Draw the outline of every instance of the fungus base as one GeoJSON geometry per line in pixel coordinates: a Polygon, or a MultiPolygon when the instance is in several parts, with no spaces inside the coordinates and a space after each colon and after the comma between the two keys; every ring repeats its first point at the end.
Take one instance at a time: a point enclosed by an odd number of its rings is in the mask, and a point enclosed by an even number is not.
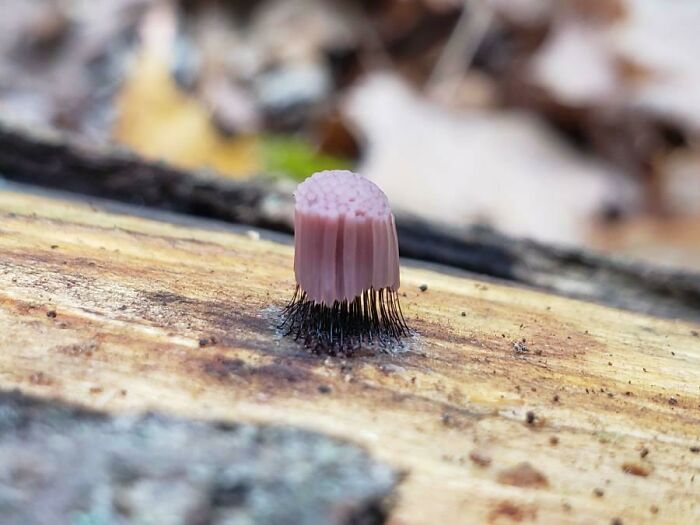
{"type": "Polygon", "coordinates": [[[332,354],[350,354],[364,344],[376,345],[383,348],[400,343],[402,337],[409,335],[409,331],[402,313],[397,293],[389,288],[367,290],[351,301],[336,301],[329,305],[311,300],[301,288],[297,285],[293,298],[282,313],[282,321],[280,328],[284,330],[286,335],[293,336],[295,340],[300,340],[308,347],[315,351],[332,354]]]}

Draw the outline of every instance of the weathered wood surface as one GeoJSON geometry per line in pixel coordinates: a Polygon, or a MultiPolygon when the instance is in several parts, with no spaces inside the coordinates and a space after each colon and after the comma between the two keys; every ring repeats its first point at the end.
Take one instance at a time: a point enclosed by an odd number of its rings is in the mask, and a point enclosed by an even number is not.
{"type": "MultiPolygon", "coordinates": [[[[63,136],[13,128],[0,120],[0,175],[15,181],[113,199],[194,215],[291,232],[293,206],[290,185],[266,179],[237,181],[207,173],[183,171],[164,164],[150,162],[126,152],[78,143],[63,136]]],[[[572,248],[555,247],[526,240],[513,239],[489,230],[449,228],[398,212],[397,216],[400,250],[404,256],[443,264],[568,296],[590,300],[639,312],[700,322],[700,276],[697,272],[663,269],[572,248]]]]}
{"type": "Polygon", "coordinates": [[[365,354],[351,359],[315,357],[274,332],[275,314],[293,292],[292,247],[233,233],[192,228],[102,211],[96,207],[0,191],[0,386],[114,412],[155,408],[191,417],[294,424],[349,439],[366,447],[376,457],[406,471],[390,524],[510,523],[607,524],[618,518],[623,523],[697,524],[700,518],[700,325],[659,319],[537,292],[421,269],[403,268],[404,314],[418,334],[403,353],[365,354]]]}

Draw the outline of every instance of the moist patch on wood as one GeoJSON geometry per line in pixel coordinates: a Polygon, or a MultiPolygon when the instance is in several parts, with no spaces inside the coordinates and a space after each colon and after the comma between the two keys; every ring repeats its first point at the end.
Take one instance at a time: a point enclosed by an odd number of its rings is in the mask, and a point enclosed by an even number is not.
{"type": "Polygon", "coordinates": [[[547,478],[543,473],[536,469],[529,462],[523,462],[511,468],[499,472],[497,478],[498,482],[502,484],[527,488],[535,488],[539,489],[548,487],[549,483],[547,478]]]}
{"type": "Polygon", "coordinates": [[[377,525],[385,522],[399,476],[392,468],[376,462],[359,447],[315,433],[286,427],[188,421],[159,415],[111,417],[58,403],[42,401],[15,393],[0,392],[0,459],[8,475],[0,477],[0,493],[14,496],[3,500],[3,525],[22,525],[45,522],[46,515],[56,524],[76,523],[75,516],[83,516],[86,523],[165,523],[202,523],[217,525],[242,521],[266,525],[282,523],[345,525],[351,523],[377,525]]]}
{"type": "Polygon", "coordinates": [[[500,518],[504,518],[513,522],[519,523],[525,520],[535,520],[537,516],[537,511],[536,507],[529,505],[519,505],[507,500],[504,500],[497,503],[490,512],[488,519],[490,523],[493,523],[500,518]]]}
{"type": "MultiPolygon", "coordinates": [[[[534,363],[545,363],[545,360],[569,361],[577,359],[587,353],[600,351],[602,347],[599,341],[588,333],[563,324],[561,318],[550,312],[538,312],[534,313],[530,310],[512,307],[502,312],[491,312],[495,316],[501,315],[521,320],[520,327],[516,324],[508,334],[485,332],[479,330],[465,331],[460,323],[453,323],[445,318],[436,319],[435,312],[421,314],[421,295],[415,298],[418,315],[409,313],[410,300],[402,301],[409,325],[426,340],[448,340],[458,347],[467,347],[471,351],[483,351],[492,357],[509,358],[507,368],[512,369],[515,356],[517,364],[527,365],[527,361],[534,363]]],[[[431,300],[438,304],[453,304],[463,300],[462,296],[450,291],[440,289],[433,292],[431,300]]],[[[488,301],[482,298],[470,298],[476,311],[487,307],[488,301]]],[[[455,353],[453,359],[465,359],[461,353],[455,353]]]]}
{"type": "Polygon", "coordinates": [[[292,360],[278,359],[274,362],[260,365],[251,365],[240,359],[217,356],[207,359],[199,359],[201,370],[208,376],[220,381],[225,381],[234,378],[239,378],[256,382],[261,387],[269,387],[273,389],[283,388],[287,385],[309,381],[313,377],[312,373],[292,360]]]}
{"type": "Polygon", "coordinates": [[[90,340],[68,345],[63,345],[55,347],[52,350],[56,352],[74,357],[91,357],[95,351],[99,349],[99,342],[95,340],[90,340]]]}

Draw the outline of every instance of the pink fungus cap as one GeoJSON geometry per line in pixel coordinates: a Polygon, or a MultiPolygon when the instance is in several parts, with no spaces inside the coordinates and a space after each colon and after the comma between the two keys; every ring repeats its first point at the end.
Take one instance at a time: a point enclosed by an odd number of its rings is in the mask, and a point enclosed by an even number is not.
{"type": "Polygon", "coordinates": [[[318,172],[299,184],[295,193],[295,255],[294,266],[297,283],[310,299],[319,303],[331,304],[336,301],[352,300],[371,288],[378,290],[386,288],[396,291],[400,286],[398,244],[395,224],[386,195],[373,183],[360,175],[347,171],[336,170],[318,172]]]}

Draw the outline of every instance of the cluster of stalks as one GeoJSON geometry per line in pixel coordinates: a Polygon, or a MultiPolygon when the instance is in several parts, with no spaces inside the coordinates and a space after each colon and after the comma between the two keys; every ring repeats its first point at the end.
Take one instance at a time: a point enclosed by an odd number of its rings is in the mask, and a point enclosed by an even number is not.
{"type": "Polygon", "coordinates": [[[293,298],[283,311],[280,328],[284,330],[286,335],[293,335],[296,340],[301,340],[308,347],[316,351],[334,354],[349,354],[364,344],[376,344],[383,348],[400,343],[401,337],[408,335],[409,331],[402,313],[397,293],[388,288],[367,290],[352,300],[336,301],[329,305],[311,300],[301,288],[297,285],[293,298]]]}

